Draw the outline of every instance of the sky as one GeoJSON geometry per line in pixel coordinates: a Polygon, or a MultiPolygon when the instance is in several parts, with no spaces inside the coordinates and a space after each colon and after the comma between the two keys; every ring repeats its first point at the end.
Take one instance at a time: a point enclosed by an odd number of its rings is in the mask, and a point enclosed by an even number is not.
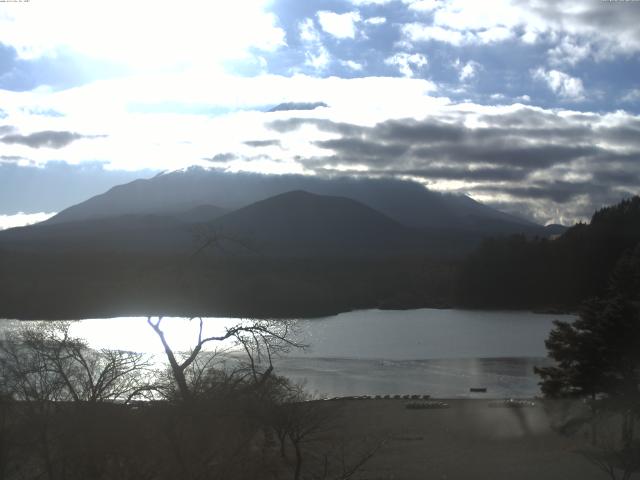
{"type": "Polygon", "coordinates": [[[0,2],[0,228],[36,221],[120,183],[194,165],[237,171],[407,178],[434,190],[465,194],[490,206],[540,222],[569,224],[589,218],[595,209],[640,192],[640,1],[554,0],[260,0],[156,2],[147,1],[27,0],[0,2]]]}

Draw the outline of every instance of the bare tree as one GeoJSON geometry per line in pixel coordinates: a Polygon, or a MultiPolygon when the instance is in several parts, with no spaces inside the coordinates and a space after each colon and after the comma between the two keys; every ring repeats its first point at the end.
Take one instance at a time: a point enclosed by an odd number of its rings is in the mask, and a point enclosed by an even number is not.
{"type": "Polygon", "coordinates": [[[278,405],[271,417],[273,427],[280,442],[280,456],[290,463],[294,480],[310,479],[315,480],[346,480],[351,478],[363,468],[385,443],[384,439],[376,438],[348,438],[343,429],[341,404],[312,400],[306,395],[293,395],[284,402],[278,405]],[[292,451],[292,460],[287,459],[287,450],[292,451]]]}
{"type": "Polygon", "coordinates": [[[294,323],[290,321],[260,320],[251,321],[245,324],[241,323],[228,329],[221,335],[203,337],[204,320],[198,317],[198,334],[193,347],[184,355],[176,354],[167,340],[164,332],[161,327],[163,317],[159,317],[155,320],[148,316],[147,322],[158,336],[163,346],[179,394],[182,400],[189,401],[193,398],[193,387],[188,380],[190,371],[194,368],[198,369],[202,372],[202,363],[198,363],[199,356],[205,345],[217,342],[219,345],[226,341],[231,342],[232,349],[239,350],[246,355],[245,361],[239,361],[236,370],[232,374],[244,380],[248,375],[257,384],[265,381],[273,372],[273,365],[272,361],[275,356],[291,349],[305,347],[294,336],[294,323]]]}
{"type": "Polygon", "coordinates": [[[76,475],[95,478],[98,470],[105,467],[104,447],[108,437],[112,446],[119,442],[105,433],[105,425],[111,425],[113,432],[123,413],[114,410],[114,405],[128,403],[131,399],[143,397],[156,388],[150,361],[143,354],[110,350],[93,350],[82,340],[71,335],[69,322],[49,322],[22,326],[8,333],[0,346],[0,370],[4,397],[10,404],[14,430],[19,433],[25,460],[19,462],[28,478],[42,476],[51,480],[59,478],[74,478],[70,471],[76,471],[76,475]]]}
{"type": "Polygon", "coordinates": [[[133,352],[105,349],[96,350],[90,349],[84,340],[70,336],[70,322],[51,322],[30,326],[25,326],[9,334],[0,351],[0,360],[6,372],[5,380],[13,384],[8,388],[13,396],[21,400],[35,400],[89,402],[114,401],[126,402],[155,389],[154,374],[151,362],[144,354],[133,352]]]}

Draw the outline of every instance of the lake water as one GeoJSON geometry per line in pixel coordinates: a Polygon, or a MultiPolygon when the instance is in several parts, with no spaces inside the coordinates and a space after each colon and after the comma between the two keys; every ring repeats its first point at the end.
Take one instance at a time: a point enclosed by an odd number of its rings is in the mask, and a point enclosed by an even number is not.
{"type": "MultiPolygon", "coordinates": [[[[306,351],[295,351],[275,362],[276,371],[296,381],[304,382],[307,390],[322,396],[405,394],[429,394],[435,397],[529,397],[538,394],[538,379],[533,373],[533,366],[548,364],[544,343],[554,319],[571,320],[572,316],[539,314],[527,312],[490,312],[484,311],[419,309],[404,311],[369,310],[350,312],[324,318],[298,321],[300,340],[309,345],[306,351]],[[471,387],[487,387],[487,394],[469,394],[471,387]]],[[[161,344],[146,322],[146,318],[137,317],[82,320],[74,323],[71,333],[86,339],[92,347],[120,349],[157,353],[162,353],[161,344]]],[[[162,326],[174,350],[188,349],[197,335],[197,322],[179,318],[164,318],[162,326]]],[[[205,321],[205,334],[220,334],[227,326],[236,325],[238,318],[210,318],[205,321]]],[[[1,320],[0,329],[10,328],[16,321],[1,320]]]]}

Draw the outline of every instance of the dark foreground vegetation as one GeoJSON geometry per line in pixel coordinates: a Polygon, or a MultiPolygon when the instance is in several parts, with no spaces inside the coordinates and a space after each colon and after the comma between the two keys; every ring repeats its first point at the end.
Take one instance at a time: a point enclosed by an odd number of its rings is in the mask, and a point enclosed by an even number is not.
{"type": "Polygon", "coordinates": [[[284,349],[298,347],[290,338],[290,323],[253,322],[231,328],[219,337],[202,338],[202,330],[190,351],[182,354],[173,351],[164,335],[161,318],[148,321],[165,347],[168,369],[160,368],[144,355],[130,352],[89,350],[80,339],[72,338],[67,323],[53,323],[38,327],[24,327],[8,334],[0,350],[1,385],[0,418],[0,479],[136,479],[303,479],[350,479],[374,454],[382,444],[380,439],[344,434],[339,409],[327,403],[309,402],[301,390],[275,374],[269,359],[284,349]],[[220,355],[220,351],[204,351],[204,346],[230,340],[243,354],[232,358],[220,355]]]}

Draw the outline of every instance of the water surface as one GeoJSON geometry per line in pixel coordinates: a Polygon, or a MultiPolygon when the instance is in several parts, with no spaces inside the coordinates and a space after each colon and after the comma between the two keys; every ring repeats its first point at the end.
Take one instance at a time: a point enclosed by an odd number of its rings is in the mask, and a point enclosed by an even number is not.
{"type": "MultiPolygon", "coordinates": [[[[362,310],[323,318],[298,321],[299,340],[309,345],[305,351],[295,351],[276,361],[276,371],[304,384],[308,390],[322,396],[405,394],[428,394],[441,397],[472,396],[468,390],[473,387],[486,387],[488,393],[475,396],[500,397],[532,396],[539,393],[536,377],[533,373],[533,366],[548,364],[544,342],[555,319],[572,320],[572,316],[536,314],[528,312],[418,309],[402,311],[362,310]]],[[[89,319],[73,322],[72,334],[85,338],[93,348],[112,348],[161,354],[163,350],[160,341],[142,316],[105,319],[89,319]]],[[[161,325],[175,351],[188,349],[197,337],[198,321],[181,318],[164,318],[161,325]]],[[[240,320],[233,318],[205,318],[205,335],[220,335],[227,326],[235,325],[240,320]]],[[[17,325],[15,321],[1,320],[0,330],[17,325]]]]}

